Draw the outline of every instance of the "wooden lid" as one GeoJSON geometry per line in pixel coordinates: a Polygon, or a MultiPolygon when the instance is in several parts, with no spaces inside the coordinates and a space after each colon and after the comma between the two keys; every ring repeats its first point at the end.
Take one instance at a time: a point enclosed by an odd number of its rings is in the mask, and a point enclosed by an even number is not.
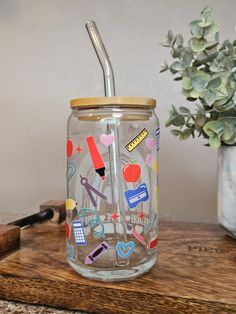
{"type": "Polygon", "coordinates": [[[113,106],[125,108],[130,108],[135,107],[133,108],[144,107],[152,108],[156,107],[156,100],[151,98],[138,97],[118,96],[114,96],[112,97],[104,97],[86,98],[72,99],[70,103],[72,108],[76,107],[85,108],[96,107],[107,106],[105,107],[113,106]]]}

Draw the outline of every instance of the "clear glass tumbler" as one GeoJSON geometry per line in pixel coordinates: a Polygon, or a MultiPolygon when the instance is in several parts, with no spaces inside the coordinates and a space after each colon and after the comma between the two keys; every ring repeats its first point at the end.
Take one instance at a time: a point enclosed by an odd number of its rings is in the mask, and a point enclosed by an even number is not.
{"type": "Polygon", "coordinates": [[[159,136],[160,132],[158,119],[154,112],[156,103],[154,99],[138,97],[103,97],[99,98],[86,98],[76,99],[71,101],[72,112],[68,120],[67,149],[67,193],[66,208],[67,212],[66,229],[66,241],[68,262],[73,269],[83,276],[94,280],[113,281],[130,280],[146,272],[155,264],[157,257],[158,229],[158,162],[159,136]]]}

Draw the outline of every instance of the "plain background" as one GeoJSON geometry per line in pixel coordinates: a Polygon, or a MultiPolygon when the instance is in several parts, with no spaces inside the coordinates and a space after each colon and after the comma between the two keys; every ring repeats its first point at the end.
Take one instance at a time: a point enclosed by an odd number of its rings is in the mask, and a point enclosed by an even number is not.
{"type": "Polygon", "coordinates": [[[193,0],[92,0],[88,1],[76,0],[0,0],[0,36],[1,40],[0,57],[0,102],[1,106],[0,123],[1,148],[0,163],[0,200],[0,220],[4,221],[5,214],[20,215],[37,210],[39,203],[49,199],[65,199],[65,158],[66,120],[70,113],[69,102],[72,98],[104,95],[102,72],[84,26],[87,19],[94,19],[97,24],[112,61],[115,74],[117,95],[136,95],[156,98],[158,102],[157,113],[161,121],[160,180],[160,215],[174,219],[191,221],[216,221],[217,169],[217,152],[204,146],[204,141],[199,139],[180,142],[171,135],[169,130],[164,127],[171,104],[191,106],[181,94],[181,87],[169,73],[159,74],[159,70],[164,60],[171,60],[168,50],[160,46],[168,29],[184,34],[186,39],[189,34],[188,23],[197,18],[204,7],[210,5],[214,8],[216,17],[221,27],[221,39],[235,39],[235,22],[236,0],[197,1],[193,0]]]}

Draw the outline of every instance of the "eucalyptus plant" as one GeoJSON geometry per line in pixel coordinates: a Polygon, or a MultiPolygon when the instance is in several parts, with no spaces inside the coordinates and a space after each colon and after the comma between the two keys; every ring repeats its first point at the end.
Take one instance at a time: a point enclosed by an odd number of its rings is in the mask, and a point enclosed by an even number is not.
{"type": "Polygon", "coordinates": [[[173,105],[166,123],[167,127],[172,126],[176,127],[171,130],[172,134],[183,140],[191,137],[202,136],[208,140],[211,147],[216,149],[223,145],[236,145],[236,97],[235,93],[236,89],[236,39],[232,42],[226,40],[222,43],[219,42],[219,24],[214,20],[213,11],[210,7],[206,7],[201,13],[200,18],[191,22],[189,25],[191,36],[186,45],[181,34],[174,35],[172,31],[168,31],[165,42],[162,46],[169,48],[174,62],[169,66],[166,62],[160,72],[169,71],[175,76],[174,81],[182,81],[182,92],[188,101],[195,103],[195,110],[189,110],[189,108],[183,106],[178,108],[173,105]]]}

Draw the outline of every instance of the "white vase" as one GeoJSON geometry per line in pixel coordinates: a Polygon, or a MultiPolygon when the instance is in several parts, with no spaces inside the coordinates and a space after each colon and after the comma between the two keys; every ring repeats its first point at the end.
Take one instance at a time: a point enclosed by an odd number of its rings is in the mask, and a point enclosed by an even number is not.
{"type": "Polygon", "coordinates": [[[227,234],[236,239],[236,147],[234,146],[232,147],[224,146],[219,149],[218,162],[218,220],[220,225],[226,230],[227,234]]]}

